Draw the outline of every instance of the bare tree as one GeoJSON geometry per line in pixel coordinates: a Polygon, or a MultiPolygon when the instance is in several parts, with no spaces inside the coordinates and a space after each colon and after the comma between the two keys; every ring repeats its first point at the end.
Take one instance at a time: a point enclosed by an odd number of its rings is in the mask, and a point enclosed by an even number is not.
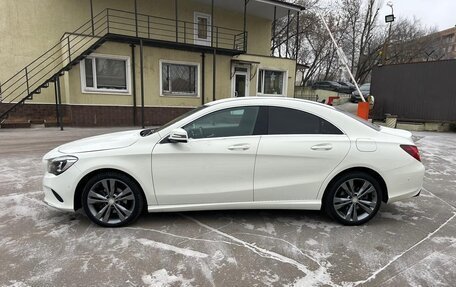
{"type": "Polygon", "coordinates": [[[302,80],[301,86],[318,80],[341,80],[348,77],[340,75],[341,66],[336,49],[323,25],[320,20],[320,14],[324,17],[338,45],[346,52],[350,68],[357,81],[361,83],[368,81],[373,67],[382,63],[384,48],[389,49],[384,63],[403,63],[422,60],[431,60],[440,59],[442,55],[439,43],[435,37],[429,35],[433,30],[422,26],[416,19],[398,19],[392,26],[391,35],[388,35],[388,27],[379,20],[379,8],[384,4],[382,0],[340,0],[334,1],[312,0],[289,0],[307,7],[300,18],[300,29],[296,32],[296,23],[297,19],[294,14],[290,20],[288,31],[290,37],[287,42],[287,21],[286,17],[279,20],[275,23],[275,37],[272,41],[272,54],[282,57],[296,58],[298,63],[306,64],[308,68],[302,80]],[[300,36],[299,49],[296,51],[295,40],[296,35],[300,36]],[[288,49],[285,48],[288,42],[288,49]]]}

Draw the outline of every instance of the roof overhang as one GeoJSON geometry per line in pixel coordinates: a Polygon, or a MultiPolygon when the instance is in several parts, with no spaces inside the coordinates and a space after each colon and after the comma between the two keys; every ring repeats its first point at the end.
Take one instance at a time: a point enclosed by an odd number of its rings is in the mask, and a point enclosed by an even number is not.
{"type": "MultiPolygon", "coordinates": [[[[275,19],[274,18],[274,9],[276,12],[276,18],[279,19],[288,15],[288,11],[292,12],[297,12],[301,11],[305,9],[304,7],[293,3],[284,2],[277,0],[247,0],[247,14],[271,20],[275,19]]],[[[237,12],[243,13],[245,0],[214,0],[214,6],[220,8],[237,12]]],[[[194,0],[207,5],[212,5],[212,0],[194,0]]]]}
{"type": "Polygon", "coordinates": [[[296,69],[299,70],[305,70],[310,68],[311,67],[306,64],[297,63],[296,65],[296,69]]]}
{"type": "Polygon", "coordinates": [[[257,61],[252,61],[237,59],[233,58],[232,60],[231,58],[231,62],[236,64],[251,65],[257,65],[261,63],[257,61]]]}

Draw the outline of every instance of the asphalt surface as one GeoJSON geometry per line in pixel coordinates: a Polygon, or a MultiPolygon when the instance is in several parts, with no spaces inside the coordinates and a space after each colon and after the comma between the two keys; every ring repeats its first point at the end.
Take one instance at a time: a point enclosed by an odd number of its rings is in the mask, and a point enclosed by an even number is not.
{"type": "Polygon", "coordinates": [[[423,161],[426,167],[425,188],[420,197],[382,206],[379,215],[367,224],[357,227],[345,227],[333,222],[320,212],[285,211],[222,211],[149,214],[130,227],[113,229],[102,228],[93,224],[81,213],[67,214],[49,208],[42,202],[41,179],[44,171],[40,158],[49,150],[62,143],[88,136],[109,132],[115,129],[67,129],[61,132],[56,129],[0,130],[0,286],[359,286],[456,286],[456,134],[434,133],[416,133],[417,144],[421,148],[423,161]]]}

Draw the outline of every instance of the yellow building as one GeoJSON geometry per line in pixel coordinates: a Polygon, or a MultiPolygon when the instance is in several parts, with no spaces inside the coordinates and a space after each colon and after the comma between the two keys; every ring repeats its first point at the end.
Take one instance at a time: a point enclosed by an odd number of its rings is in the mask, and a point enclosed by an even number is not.
{"type": "MultiPolygon", "coordinates": [[[[272,26],[275,19],[286,18],[290,26],[290,17],[298,14],[304,7],[273,0],[43,0],[0,0],[0,96],[0,120],[4,123],[21,121],[54,124],[60,119],[63,123],[78,126],[160,125],[194,107],[221,98],[265,95],[293,97],[296,69],[295,59],[278,58],[271,56],[272,26]]],[[[289,41],[298,41],[295,36],[289,41]]]]}

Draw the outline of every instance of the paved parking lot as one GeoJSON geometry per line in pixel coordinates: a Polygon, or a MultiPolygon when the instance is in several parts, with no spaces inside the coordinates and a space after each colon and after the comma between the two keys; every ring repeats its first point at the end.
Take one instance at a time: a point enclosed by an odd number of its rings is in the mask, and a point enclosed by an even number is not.
{"type": "Polygon", "coordinates": [[[356,227],[345,227],[333,222],[319,212],[285,211],[226,211],[149,214],[130,227],[114,229],[102,228],[92,224],[83,214],[67,214],[50,209],[42,202],[41,179],[43,172],[41,157],[49,150],[62,143],[87,136],[109,132],[114,129],[83,129],[69,128],[62,132],[51,129],[0,130],[0,286],[276,286],[454,286],[456,279],[456,134],[416,133],[417,144],[421,148],[423,161],[427,169],[424,190],[420,197],[382,207],[378,216],[367,225],[356,227]]]}

